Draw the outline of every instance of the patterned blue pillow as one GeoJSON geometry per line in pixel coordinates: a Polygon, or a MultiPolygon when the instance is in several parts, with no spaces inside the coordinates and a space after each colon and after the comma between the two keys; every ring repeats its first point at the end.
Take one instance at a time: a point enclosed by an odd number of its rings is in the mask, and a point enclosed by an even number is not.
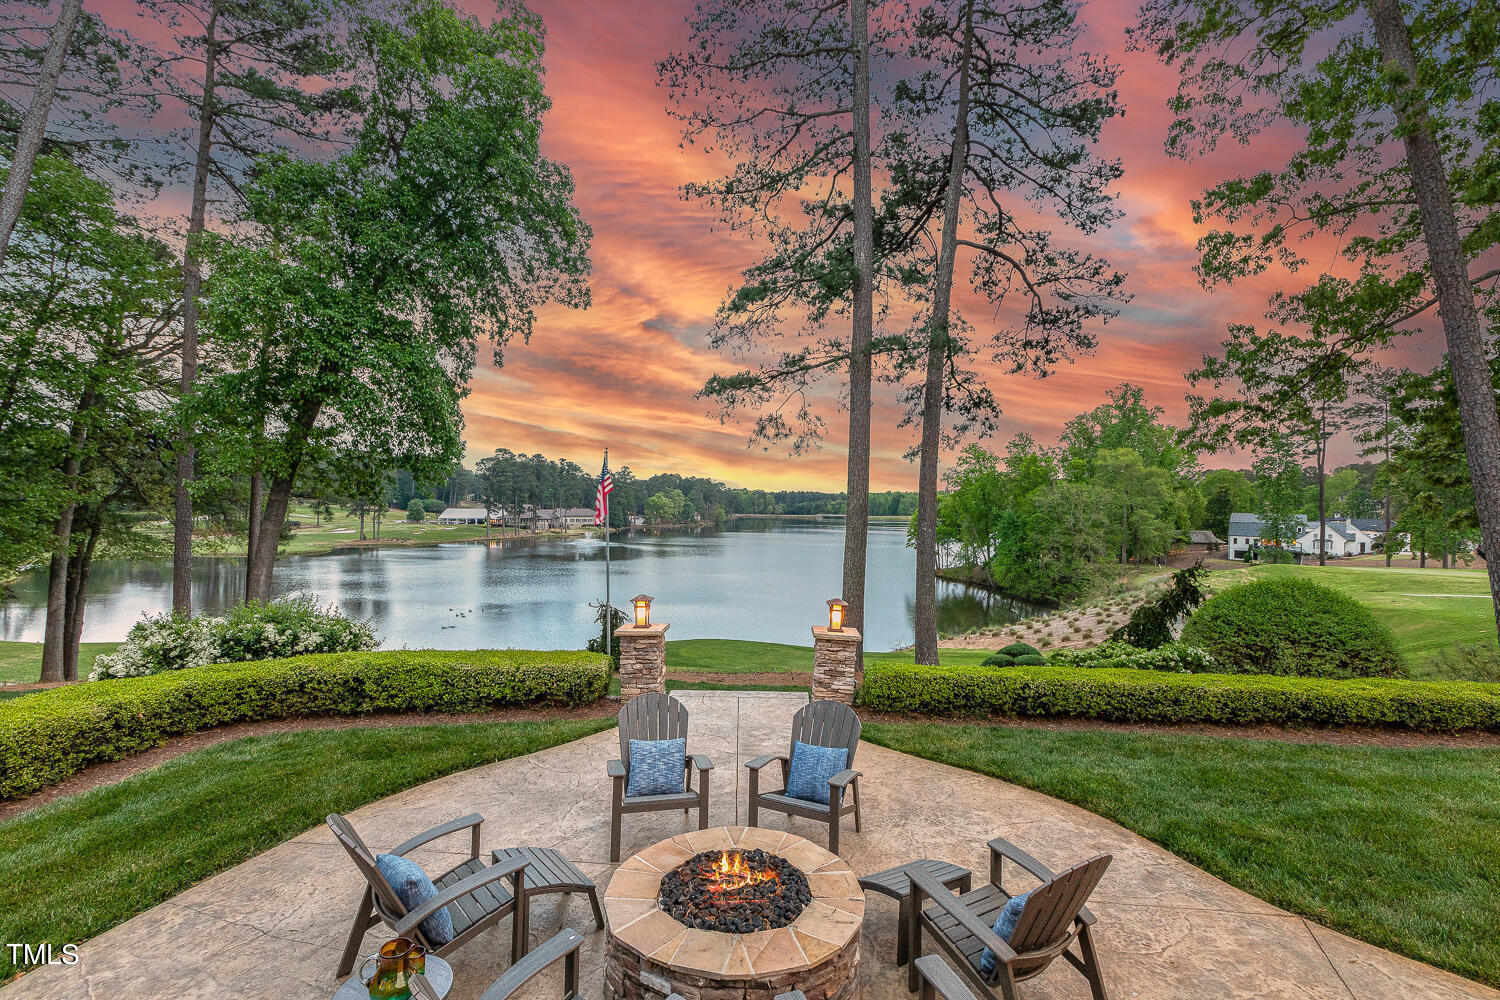
{"type": "Polygon", "coordinates": [[[632,796],[682,793],[685,789],[686,738],[652,741],[630,739],[629,777],[626,794],[632,796]]]}
{"type": "MultiPolygon", "coordinates": [[[[409,913],[437,894],[437,890],[433,882],[421,868],[412,861],[399,855],[381,854],[376,857],[376,866],[398,896],[409,913]]],[[[429,942],[435,945],[445,944],[453,940],[455,933],[451,917],[445,906],[424,919],[419,927],[429,942]]]]}
{"type": "MultiPolygon", "coordinates": [[[[1008,943],[1023,911],[1029,893],[1023,893],[1010,899],[997,918],[992,928],[996,935],[1008,943]]],[[[987,975],[993,974],[996,967],[996,956],[992,950],[986,947],[981,953],[979,962],[980,970],[987,975]]]]}
{"type": "Polygon", "coordinates": [[[794,741],[789,770],[786,794],[792,797],[829,805],[830,799],[829,780],[847,767],[848,749],[816,746],[794,741]]]}

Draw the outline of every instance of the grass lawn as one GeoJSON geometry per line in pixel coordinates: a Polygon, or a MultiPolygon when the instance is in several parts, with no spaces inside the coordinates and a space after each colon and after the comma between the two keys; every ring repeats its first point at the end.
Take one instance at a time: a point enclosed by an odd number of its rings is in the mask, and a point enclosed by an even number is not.
{"type": "MultiPolygon", "coordinates": [[[[0,683],[36,683],[40,676],[42,643],[18,642],[0,642],[0,683]]],[[[111,642],[87,642],[80,644],[79,657],[79,673],[81,677],[87,676],[97,656],[113,652],[120,644],[111,642]]]]}
{"type": "Polygon", "coordinates": [[[1364,568],[1275,565],[1212,573],[1209,584],[1217,590],[1251,577],[1300,575],[1311,578],[1346,592],[1364,604],[1394,631],[1400,649],[1405,656],[1413,679],[1445,679],[1430,660],[1435,652],[1461,645],[1496,645],[1496,620],[1486,574],[1481,571],[1404,568],[1400,556],[1392,568],[1376,567],[1364,568]]]}
{"type": "MultiPolygon", "coordinates": [[[[737,640],[695,639],[666,642],[666,663],[668,670],[727,674],[740,673],[811,672],[813,668],[813,649],[807,646],[737,640]]],[[[942,662],[956,664],[978,664],[993,651],[945,649],[941,651],[942,662]]],[[[865,662],[892,662],[910,664],[914,662],[912,650],[894,652],[864,652],[865,662]]]]}
{"type": "MultiPolygon", "coordinates": [[[[275,736],[251,737],[191,753],[123,781],[59,801],[0,824],[0,941],[63,943],[85,940],[211,876],[317,825],[327,813],[347,811],[440,776],[574,740],[613,725],[613,720],[573,720],[309,731],[275,736]]],[[[8,950],[0,949],[0,981],[17,972],[8,950]]]]}
{"type": "Polygon", "coordinates": [[[1057,797],[1114,820],[1245,891],[1355,937],[1496,986],[1500,981],[1500,805],[1500,750],[1405,750],[1166,735],[925,724],[869,723],[863,737],[883,746],[1001,778],[1057,797]]]}

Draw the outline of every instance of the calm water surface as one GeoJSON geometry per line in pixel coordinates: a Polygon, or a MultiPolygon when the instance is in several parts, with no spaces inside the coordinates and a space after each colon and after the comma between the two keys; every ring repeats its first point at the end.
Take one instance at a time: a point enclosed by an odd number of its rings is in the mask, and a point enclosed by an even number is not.
{"type": "MultiPolygon", "coordinates": [[[[514,539],[417,547],[349,548],[323,555],[286,557],[278,562],[274,580],[279,593],[301,592],[338,605],[348,615],[371,619],[386,648],[581,648],[593,630],[591,602],[603,599],[605,546],[600,538],[569,539],[514,539]]],[[[810,626],[826,619],[826,600],[840,593],[843,527],[833,523],[752,521],[717,530],[635,533],[612,540],[611,598],[618,608],[639,592],[653,596],[653,618],[671,623],[669,638],[734,638],[811,645],[810,626]]],[[[906,546],[905,524],[872,524],[868,538],[866,648],[885,651],[910,644],[913,638],[914,552],[906,546]]],[[[170,610],[170,562],[104,561],[92,569],[84,641],[119,641],[142,615],[170,610]]],[[[1013,621],[1037,611],[1034,605],[939,580],[939,629],[955,631],[986,623],[1013,621]]],[[[45,574],[32,573],[16,582],[13,600],[0,603],[0,639],[40,641],[44,618],[45,574]]],[[[194,609],[217,612],[235,603],[243,589],[243,560],[209,557],[194,561],[194,609]]]]}

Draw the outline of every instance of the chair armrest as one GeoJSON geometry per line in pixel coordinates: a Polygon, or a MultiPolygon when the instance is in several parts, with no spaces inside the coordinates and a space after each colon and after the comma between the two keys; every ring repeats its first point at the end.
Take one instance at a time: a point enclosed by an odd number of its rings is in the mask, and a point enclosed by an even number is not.
{"type": "Polygon", "coordinates": [[[852,769],[846,769],[832,776],[828,782],[830,789],[836,788],[841,789],[845,787],[855,779],[862,776],[862,772],[852,769]]]}
{"type": "Polygon", "coordinates": [[[462,830],[480,827],[484,818],[478,814],[471,814],[439,825],[415,836],[388,852],[402,857],[410,851],[443,836],[462,830]]]}
{"type": "Polygon", "coordinates": [[[918,958],[915,963],[917,971],[922,980],[931,986],[942,1000],[975,1000],[974,995],[956,973],[936,953],[918,958]]]}
{"type": "Polygon", "coordinates": [[[482,993],[480,1000],[506,1000],[532,979],[560,960],[576,953],[583,941],[582,936],[572,929],[565,928],[561,931],[514,963],[488,988],[482,993]]]}
{"type": "Polygon", "coordinates": [[[626,776],[627,772],[623,761],[617,759],[608,761],[607,768],[608,776],[612,778],[622,778],[626,776]]]}
{"type": "Polygon", "coordinates": [[[1002,856],[1016,863],[1026,870],[1040,881],[1045,882],[1055,877],[1055,873],[1046,866],[1021,849],[1002,838],[997,837],[989,841],[988,845],[993,854],[1002,856]]]}
{"type": "Polygon", "coordinates": [[[422,974],[415,974],[408,983],[413,1000],[440,1000],[438,992],[422,974]]]}
{"type": "MultiPolygon", "coordinates": [[[[991,950],[997,957],[997,961],[1004,963],[1012,962],[1018,954],[994,932],[992,927],[976,916],[959,902],[958,898],[928,873],[918,869],[909,872],[909,878],[914,889],[918,889],[959,923],[983,945],[991,950]]],[[[914,894],[912,906],[919,907],[919,897],[914,894]]]]}
{"type": "Polygon", "coordinates": [[[754,770],[758,770],[775,761],[782,761],[784,766],[788,760],[787,755],[767,754],[755,758],[745,764],[748,769],[754,770]]]}
{"type": "MultiPolygon", "coordinates": [[[[393,928],[399,936],[406,934],[428,917],[457,899],[489,884],[511,876],[530,865],[527,859],[519,859],[503,865],[493,865],[482,870],[457,883],[440,890],[418,907],[408,912],[393,928]]],[[[514,894],[519,897],[521,892],[514,894]]]]}
{"type": "Polygon", "coordinates": [[[688,755],[688,760],[700,771],[706,771],[714,769],[714,764],[707,755],[695,753],[688,755]]]}
{"type": "MultiPolygon", "coordinates": [[[[1015,845],[998,836],[988,843],[994,861],[1002,856],[1014,862],[1043,883],[1053,879],[1056,875],[1051,869],[1015,845]]],[[[1080,908],[1079,917],[1087,926],[1095,925],[1097,919],[1085,904],[1080,908]]],[[[994,878],[994,884],[999,885],[998,878],[994,878]]],[[[998,876],[998,867],[994,871],[998,876]]]]}

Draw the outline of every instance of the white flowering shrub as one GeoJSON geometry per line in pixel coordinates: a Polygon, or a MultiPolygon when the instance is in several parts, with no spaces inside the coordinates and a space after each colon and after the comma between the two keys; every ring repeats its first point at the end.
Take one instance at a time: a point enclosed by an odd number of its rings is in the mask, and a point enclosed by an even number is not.
{"type": "Polygon", "coordinates": [[[370,623],[349,619],[332,608],[324,609],[312,598],[282,598],[263,604],[249,601],[222,618],[202,616],[190,620],[171,615],[151,616],[136,624],[116,653],[98,657],[88,679],[95,680],[140,676],[210,664],[284,658],[304,654],[372,650],[379,645],[370,623]]]}
{"type": "Polygon", "coordinates": [[[1185,673],[1229,672],[1211,655],[1203,649],[1178,643],[1169,643],[1150,650],[1141,649],[1121,641],[1111,640],[1091,648],[1060,650],[1052,655],[1048,662],[1053,665],[1092,668],[1123,668],[1185,673]]]}

